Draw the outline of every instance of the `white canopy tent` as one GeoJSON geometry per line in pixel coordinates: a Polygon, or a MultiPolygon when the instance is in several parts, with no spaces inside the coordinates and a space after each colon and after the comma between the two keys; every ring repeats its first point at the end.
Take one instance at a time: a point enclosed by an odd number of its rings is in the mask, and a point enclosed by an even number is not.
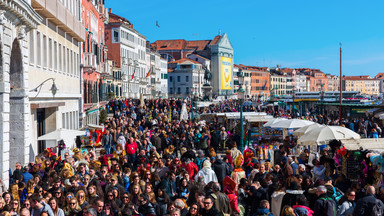
{"type": "Polygon", "coordinates": [[[280,121],[271,125],[271,128],[300,128],[309,125],[315,124],[314,122],[305,120],[297,119],[291,119],[284,121],[280,121]]]}
{"type": "Polygon", "coordinates": [[[344,145],[347,150],[358,150],[361,148],[365,149],[372,150],[384,151],[384,147],[383,142],[384,144],[384,138],[368,138],[366,139],[353,139],[341,140],[342,144],[344,145]]]}
{"type": "Polygon", "coordinates": [[[317,123],[314,124],[305,126],[301,128],[294,131],[293,134],[294,135],[299,137],[302,136],[307,133],[314,129],[321,128],[319,127],[324,127],[324,126],[317,123]]]}
{"type": "Polygon", "coordinates": [[[280,121],[284,121],[289,119],[283,118],[275,118],[269,121],[263,125],[265,127],[269,127],[275,123],[279,122],[280,121]]]}
{"type": "Polygon", "coordinates": [[[320,127],[316,129],[314,129],[300,137],[298,141],[299,146],[300,145],[323,145],[328,144],[329,141],[334,139],[338,140],[353,139],[361,139],[360,135],[349,129],[344,127],[336,126],[323,126],[325,127],[320,127]]]}
{"type": "Polygon", "coordinates": [[[57,145],[57,141],[61,140],[65,140],[64,141],[67,147],[71,148],[74,146],[76,137],[86,135],[86,133],[85,131],[75,130],[70,130],[61,128],[54,131],[41,136],[36,140],[40,141],[44,140],[49,141],[46,147],[54,147],[57,145]]]}

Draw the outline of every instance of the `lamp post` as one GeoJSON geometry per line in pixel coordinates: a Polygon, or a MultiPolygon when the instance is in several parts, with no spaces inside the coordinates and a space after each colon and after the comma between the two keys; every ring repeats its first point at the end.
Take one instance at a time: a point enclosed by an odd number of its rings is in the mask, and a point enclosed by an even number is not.
{"type": "Polygon", "coordinates": [[[295,103],[295,99],[296,87],[294,86],[292,90],[292,105],[293,109],[292,107],[292,112],[296,118],[295,112],[296,113],[295,103]]]}
{"type": "Polygon", "coordinates": [[[32,92],[38,92],[36,96],[35,96],[36,98],[39,94],[41,90],[41,88],[47,81],[52,80],[53,82],[52,86],[51,86],[50,90],[53,96],[54,97],[57,92],[58,89],[57,88],[55,84],[55,78],[48,78],[36,87],[33,89],[29,91],[32,92]]]}
{"type": "Polygon", "coordinates": [[[325,94],[324,89],[324,84],[320,84],[321,88],[320,94],[321,98],[321,112],[323,116],[324,114],[324,92],[325,94]]]}
{"type": "Polygon", "coordinates": [[[244,136],[243,119],[243,102],[245,94],[245,91],[243,87],[242,86],[244,82],[244,78],[243,74],[242,69],[239,69],[238,76],[239,85],[238,96],[240,107],[240,149],[239,149],[242,154],[244,151],[244,136]]]}

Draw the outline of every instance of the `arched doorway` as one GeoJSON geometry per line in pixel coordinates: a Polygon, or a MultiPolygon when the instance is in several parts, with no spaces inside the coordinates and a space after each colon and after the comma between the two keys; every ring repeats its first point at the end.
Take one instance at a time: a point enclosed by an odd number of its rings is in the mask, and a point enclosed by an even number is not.
{"type": "Polygon", "coordinates": [[[20,43],[18,39],[15,39],[12,44],[11,54],[10,61],[10,84],[11,88],[10,95],[10,111],[11,109],[10,115],[9,122],[11,122],[10,127],[10,164],[15,164],[15,162],[19,162],[25,164],[29,159],[29,150],[27,140],[29,129],[27,126],[28,119],[30,110],[29,109],[28,100],[25,87],[24,78],[23,57],[20,43]]]}

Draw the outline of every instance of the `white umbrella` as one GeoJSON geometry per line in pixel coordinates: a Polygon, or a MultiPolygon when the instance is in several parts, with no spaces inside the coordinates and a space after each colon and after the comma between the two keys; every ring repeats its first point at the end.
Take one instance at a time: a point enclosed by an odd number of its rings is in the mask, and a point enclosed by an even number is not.
{"type": "Polygon", "coordinates": [[[274,124],[278,122],[287,120],[289,119],[283,118],[277,118],[270,120],[263,125],[265,127],[269,127],[274,124]]]}
{"type": "Polygon", "coordinates": [[[354,139],[361,139],[360,135],[349,129],[344,127],[336,126],[326,126],[315,129],[314,129],[307,133],[302,136],[298,141],[299,144],[304,145],[321,145],[328,144],[329,141],[335,139],[339,140],[354,139]]]}
{"type": "Polygon", "coordinates": [[[324,126],[317,123],[309,125],[308,125],[294,131],[293,134],[293,135],[298,136],[302,136],[307,133],[314,129],[321,128],[319,127],[324,127],[324,126]]]}
{"type": "Polygon", "coordinates": [[[70,130],[61,128],[47,134],[43,135],[39,137],[38,138],[39,142],[41,140],[59,140],[69,138],[74,138],[77,136],[86,135],[85,132],[85,131],[74,130],[70,130]]]}
{"type": "Polygon", "coordinates": [[[315,124],[314,122],[305,120],[297,119],[290,119],[286,121],[280,121],[271,125],[271,128],[300,128],[309,125],[315,124]]]}

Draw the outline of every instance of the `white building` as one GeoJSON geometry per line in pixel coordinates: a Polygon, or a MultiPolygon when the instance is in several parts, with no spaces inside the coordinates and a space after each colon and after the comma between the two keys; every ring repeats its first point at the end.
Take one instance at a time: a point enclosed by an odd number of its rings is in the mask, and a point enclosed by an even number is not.
{"type": "Polygon", "coordinates": [[[144,96],[147,92],[148,78],[146,77],[147,73],[146,46],[146,37],[142,35],[136,30],[133,28],[133,24],[126,19],[113,13],[110,8],[109,15],[109,22],[106,26],[106,34],[111,36],[106,38],[106,43],[110,45],[108,48],[109,49],[108,58],[118,63],[117,66],[121,66],[121,71],[123,75],[123,83],[122,87],[123,97],[138,99],[142,93],[144,96]],[[119,52],[115,50],[119,48],[119,52]],[[111,52],[117,52],[115,53],[109,53],[111,52]]]}
{"type": "Polygon", "coordinates": [[[30,145],[31,147],[30,136],[31,131],[30,124],[30,100],[28,92],[31,85],[29,82],[30,77],[28,68],[30,55],[28,51],[28,45],[29,39],[28,34],[31,30],[36,28],[44,20],[32,9],[30,0],[15,0],[11,1],[2,1],[0,5],[0,102],[0,177],[7,188],[9,181],[9,168],[14,169],[17,161],[23,164],[28,164],[30,157],[30,145]]]}
{"type": "Polygon", "coordinates": [[[168,63],[168,98],[183,98],[196,96],[200,97],[204,95],[202,90],[204,75],[205,70],[203,68],[201,63],[187,58],[184,58],[179,60],[168,63]]]}
{"type": "MultiPolygon", "coordinates": [[[[54,0],[50,0],[50,7],[48,7],[40,1],[32,0],[33,7],[44,20],[36,30],[30,31],[29,36],[29,87],[30,116],[29,121],[30,135],[28,152],[29,160],[24,162],[34,161],[34,156],[42,152],[45,148],[57,146],[57,140],[42,141],[38,141],[38,137],[62,128],[75,130],[79,128],[80,111],[82,110],[82,75],[80,67],[81,43],[84,39],[84,27],[81,22],[80,13],[80,2],[74,1],[70,5],[68,1],[54,0]],[[57,87],[57,92],[54,96],[51,90],[53,82],[57,87]],[[60,15],[64,10],[65,12],[64,18],[60,15]]],[[[67,137],[63,139],[68,147],[73,147],[75,143],[74,137],[67,137]]]]}
{"type": "Polygon", "coordinates": [[[160,60],[160,72],[161,76],[160,87],[159,89],[161,93],[160,92],[160,96],[164,98],[168,98],[168,69],[167,60],[162,58],[160,60]]]}

